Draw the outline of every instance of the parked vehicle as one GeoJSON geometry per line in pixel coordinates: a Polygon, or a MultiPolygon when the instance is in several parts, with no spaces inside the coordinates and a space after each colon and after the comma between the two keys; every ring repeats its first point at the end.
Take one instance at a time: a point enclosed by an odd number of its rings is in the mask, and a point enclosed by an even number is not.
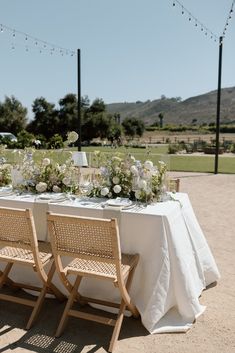
{"type": "Polygon", "coordinates": [[[17,137],[13,134],[9,132],[0,132],[0,140],[3,138],[7,138],[13,142],[17,142],[17,137]]]}

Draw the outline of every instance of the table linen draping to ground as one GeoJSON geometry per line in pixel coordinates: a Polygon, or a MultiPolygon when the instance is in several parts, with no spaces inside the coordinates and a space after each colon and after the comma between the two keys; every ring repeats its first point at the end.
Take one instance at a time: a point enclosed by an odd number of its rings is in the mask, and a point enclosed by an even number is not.
{"type": "MultiPolygon", "coordinates": [[[[136,204],[125,209],[114,207],[104,207],[104,199],[94,199],[78,198],[74,200],[58,199],[53,195],[47,199],[42,199],[37,195],[0,195],[0,207],[31,208],[33,211],[38,240],[49,240],[47,235],[46,212],[51,211],[56,213],[94,217],[108,218],[113,217],[117,218],[119,223],[121,248],[123,253],[139,253],[140,260],[136,270],[131,290],[131,295],[140,313],[143,324],[150,333],[173,332],[183,332],[188,330],[197,317],[203,313],[206,307],[199,303],[199,297],[204,289],[212,283],[218,280],[220,276],[213,256],[198,222],[196,218],[187,194],[180,193],[173,195],[177,201],[172,200],[146,205],[136,204]]],[[[110,300],[118,300],[118,292],[111,284],[95,280],[86,279],[82,282],[80,292],[85,295],[110,300]]],[[[18,281],[27,279],[31,283],[30,273],[24,273],[16,270],[12,274],[14,280],[18,281]]],[[[59,279],[55,278],[58,285],[59,279]]]]}

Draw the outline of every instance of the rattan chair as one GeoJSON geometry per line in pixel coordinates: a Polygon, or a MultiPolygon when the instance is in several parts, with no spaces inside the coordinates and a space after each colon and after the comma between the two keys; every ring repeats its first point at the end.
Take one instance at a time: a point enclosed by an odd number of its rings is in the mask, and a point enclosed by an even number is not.
{"type": "Polygon", "coordinates": [[[180,179],[178,178],[170,178],[168,184],[168,190],[172,192],[179,192],[180,188],[180,179]]]}
{"type": "Polygon", "coordinates": [[[62,281],[70,293],[68,300],[56,332],[56,337],[60,336],[64,329],[66,323],[69,316],[95,321],[104,324],[114,326],[113,332],[109,347],[109,352],[112,352],[119,335],[123,319],[125,309],[129,310],[134,317],[138,317],[139,313],[136,307],[133,303],[128,293],[136,266],[139,258],[138,254],[133,255],[121,254],[119,238],[119,232],[116,219],[102,219],[78,217],[48,213],[48,226],[56,267],[62,281]],[[77,291],[83,277],[89,277],[113,282],[114,286],[119,288],[121,296],[121,303],[120,304],[82,296],[77,291]],[[77,298],[83,303],[94,303],[118,308],[119,310],[116,320],[102,316],[85,313],[77,310],[72,310],[72,305],[77,298]],[[69,264],[65,267],[62,265],[64,256],[71,256],[69,264]],[[77,278],[72,286],[67,277],[72,274],[77,278]]]}
{"type": "Polygon", "coordinates": [[[15,289],[18,288],[26,289],[40,292],[36,300],[27,299],[19,296],[14,295],[6,294],[6,291],[0,293],[0,300],[8,301],[29,306],[33,308],[29,319],[26,326],[26,329],[30,329],[39,313],[46,293],[54,294],[59,300],[65,300],[64,296],[51,281],[55,270],[55,265],[49,244],[43,242],[39,243],[37,240],[34,222],[31,210],[24,210],[9,208],[4,208],[0,207],[0,261],[6,264],[3,271],[0,271],[0,290],[5,285],[9,285],[15,289]],[[32,267],[35,272],[39,277],[42,283],[42,287],[39,287],[23,283],[16,283],[9,278],[10,272],[14,264],[28,266],[32,267]],[[45,265],[49,264],[53,260],[49,268],[48,275],[44,269],[45,265]]]}

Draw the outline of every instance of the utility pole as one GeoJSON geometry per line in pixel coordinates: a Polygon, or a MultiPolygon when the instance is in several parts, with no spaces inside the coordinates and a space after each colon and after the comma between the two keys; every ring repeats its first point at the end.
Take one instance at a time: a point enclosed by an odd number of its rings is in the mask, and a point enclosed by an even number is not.
{"type": "Polygon", "coordinates": [[[220,123],[220,112],[221,92],[221,86],[222,66],[222,58],[223,40],[223,36],[220,36],[219,41],[219,57],[218,76],[218,81],[217,100],[217,108],[216,127],[216,144],[215,157],[214,174],[217,174],[218,172],[218,165],[219,147],[219,143],[220,123]]]}
{"type": "Polygon", "coordinates": [[[80,49],[77,49],[77,110],[78,128],[78,136],[79,134],[78,143],[78,151],[81,151],[81,144],[82,140],[81,129],[81,66],[80,53],[80,49]]]}

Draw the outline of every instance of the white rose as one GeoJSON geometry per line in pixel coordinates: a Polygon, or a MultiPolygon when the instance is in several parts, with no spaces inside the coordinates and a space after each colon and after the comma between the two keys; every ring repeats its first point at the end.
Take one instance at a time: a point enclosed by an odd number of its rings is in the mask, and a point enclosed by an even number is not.
{"type": "Polygon", "coordinates": [[[153,162],[149,160],[146,160],[144,163],[144,167],[149,170],[151,170],[153,167],[153,162]]]}
{"type": "Polygon", "coordinates": [[[43,182],[39,182],[36,186],[36,190],[41,193],[41,192],[45,192],[47,189],[47,183],[43,182]]]}
{"type": "Polygon", "coordinates": [[[64,177],[62,181],[64,185],[69,186],[70,184],[70,178],[66,177],[64,177]]]}
{"type": "Polygon", "coordinates": [[[115,178],[114,176],[112,180],[114,184],[119,184],[120,180],[116,175],[115,178]]]}
{"type": "Polygon", "coordinates": [[[134,175],[138,175],[138,168],[137,170],[136,166],[132,165],[130,168],[131,173],[134,175]]]}
{"type": "Polygon", "coordinates": [[[110,190],[106,187],[105,187],[101,189],[101,195],[104,196],[108,195],[109,191],[110,190]]]}
{"type": "Polygon", "coordinates": [[[120,185],[116,185],[113,187],[113,191],[117,194],[120,193],[122,188],[121,187],[120,185]]]}
{"type": "Polygon", "coordinates": [[[142,181],[141,179],[138,183],[138,187],[141,189],[146,189],[147,185],[147,182],[146,181],[142,179],[142,181]]]}
{"type": "Polygon", "coordinates": [[[54,185],[52,191],[53,189],[53,192],[57,193],[61,192],[61,188],[56,185],[54,185]]]}
{"type": "Polygon", "coordinates": [[[138,190],[136,191],[135,192],[135,197],[137,200],[141,198],[141,192],[142,191],[138,190]]]}

